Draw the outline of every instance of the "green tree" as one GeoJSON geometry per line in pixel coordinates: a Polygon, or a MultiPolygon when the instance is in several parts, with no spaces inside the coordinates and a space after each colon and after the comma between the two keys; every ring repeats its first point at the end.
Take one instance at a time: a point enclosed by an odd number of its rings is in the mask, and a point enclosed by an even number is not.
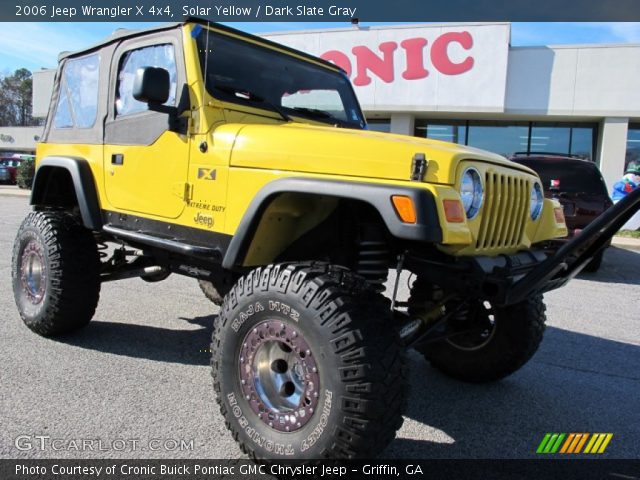
{"type": "Polygon", "coordinates": [[[0,126],[32,126],[40,124],[40,120],[32,118],[32,95],[33,87],[32,74],[27,68],[22,68],[15,71],[13,75],[6,76],[0,79],[0,126]]]}

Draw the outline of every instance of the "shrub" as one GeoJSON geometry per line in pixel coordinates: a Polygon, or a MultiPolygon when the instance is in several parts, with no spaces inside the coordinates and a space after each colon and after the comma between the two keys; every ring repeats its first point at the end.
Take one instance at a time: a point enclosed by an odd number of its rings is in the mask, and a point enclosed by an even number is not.
{"type": "Polygon", "coordinates": [[[35,159],[27,159],[23,160],[18,168],[16,179],[17,184],[20,188],[24,188],[31,189],[32,187],[35,170],[35,159]]]}

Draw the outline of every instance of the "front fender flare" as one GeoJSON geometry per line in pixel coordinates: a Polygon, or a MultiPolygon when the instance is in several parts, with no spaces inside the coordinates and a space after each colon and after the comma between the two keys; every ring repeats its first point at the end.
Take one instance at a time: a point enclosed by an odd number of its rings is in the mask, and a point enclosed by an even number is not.
{"type": "Polygon", "coordinates": [[[267,184],[256,195],[247,209],[232,239],[224,257],[222,266],[227,269],[231,269],[243,258],[265,210],[275,197],[283,193],[293,193],[316,194],[366,202],[377,210],[392,236],[404,240],[437,243],[442,241],[442,232],[438,218],[435,200],[432,193],[428,189],[367,183],[292,177],[276,180],[267,184]],[[411,197],[416,208],[417,220],[415,224],[408,224],[400,221],[391,202],[391,195],[405,195],[411,197]]]}

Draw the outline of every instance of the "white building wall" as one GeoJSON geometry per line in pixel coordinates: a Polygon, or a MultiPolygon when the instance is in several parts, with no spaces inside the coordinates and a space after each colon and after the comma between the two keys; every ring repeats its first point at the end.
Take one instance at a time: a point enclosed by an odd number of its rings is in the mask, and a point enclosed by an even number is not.
{"type": "Polygon", "coordinates": [[[28,152],[35,151],[36,143],[40,138],[43,133],[43,127],[0,127],[0,151],[11,152],[28,152]]]}
{"type": "Polygon", "coordinates": [[[600,123],[599,132],[597,161],[603,176],[610,192],[614,183],[622,177],[624,171],[626,147],[628,130],[628,118],[606,118],[600,123]]]}
{"type": "Polygon", "coordinates": [[[51,69],[47,69],[33,72],[33,85],[32,108],[32,115],[35,117],[39,117],[43,118],[47,115],[54,83],[55,70],[51,69]]]}
{"type": "Polygon", "coordinates": [[[510,49],[508,67],[505,113],[529,115],[536,114],[583,117],[640,117],[640,45],[604,45],[600,46],[520,47],[510,49]]]}

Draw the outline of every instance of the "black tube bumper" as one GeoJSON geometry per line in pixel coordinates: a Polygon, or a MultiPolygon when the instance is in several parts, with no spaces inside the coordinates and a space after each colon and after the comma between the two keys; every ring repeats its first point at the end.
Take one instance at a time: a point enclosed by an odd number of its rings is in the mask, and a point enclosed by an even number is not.
{"type": "Polygon", "coordinates": [[[607,210],[575,237],[563,243],[561,247],[551,253],[534,249],[511,255],[465,257],[446,263],[427,260],[411,255],[407,256],[407,267],[432,282],[444,288],[459,292],[461,297],[466,297],[486,299],[499,306],[516,304],[530,296],[540,294],[563,286],[583,269],[597,253],[609,245],[613,236],[640,208],[640,189],[638,189],[607,210]]]}

